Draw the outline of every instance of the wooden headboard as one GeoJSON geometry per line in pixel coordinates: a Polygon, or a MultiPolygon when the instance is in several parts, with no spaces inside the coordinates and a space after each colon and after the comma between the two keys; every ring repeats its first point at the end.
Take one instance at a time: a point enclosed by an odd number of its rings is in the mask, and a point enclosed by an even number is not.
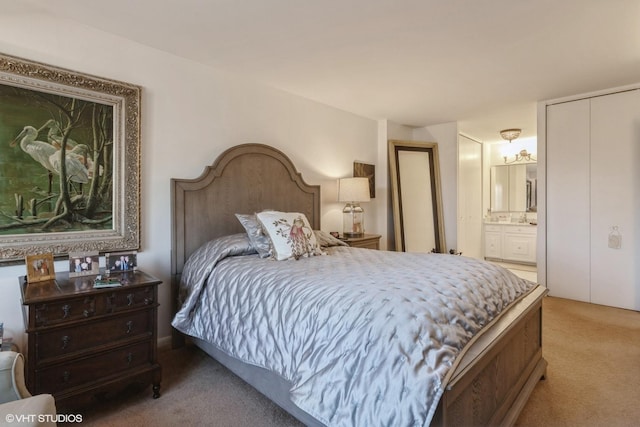
{"type": "Polygon", "coordinates": [[[193,179],[179,179],[175,178],[171,180],[172,237],[172,275],[181,274],[184,264],[192,252],[211,239],[244,231],[235,214],[249,214],[268,209],[304,213],[314,229],[320,229],[320,186],[313,186],[306,183],[287,156],[275,148],[261,144],[246,144],[233,147],[222,153],[211,166],[206,167],[200,177],[193,179]]]}
{"type": "Polygon", "coordinates": [[[172,293],[173,304],[176,304],[177,287],[184,264],[190,255],[203,244],[214,238],[245,231],[234,214],[239,213],[248,214],[268,209],[305,213],[314,230],[320,229],[320,186],[307,185],[289,158],[279,150],[263,144],[245,144],[233,147],[222,153],[211,166],[206,167],[200,177],[193,179],[171,179],[172,248],[172,287],[176,288],[172,293]]]}

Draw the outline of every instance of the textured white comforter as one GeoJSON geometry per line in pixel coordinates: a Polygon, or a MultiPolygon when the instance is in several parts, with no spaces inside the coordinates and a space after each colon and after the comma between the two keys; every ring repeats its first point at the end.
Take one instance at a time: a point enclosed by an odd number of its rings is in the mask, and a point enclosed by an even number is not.
{"type": "Polygon", "coordinates": [[[288,261],[274,261],[253,255],[246,235],[234,235],[212,241],[195,252],[184,267],[181,287],[182,307],[173,320],[173,326],[184,333],[213,343],[225,352],[245,362],[272,370],[292,383],[291,398],[294,403],[328,426],[428,426],[445,386],[447,376],[464,347],[475,334],[511,303],[536,286],[493,264],[458,256],[434,254],[413,254],[340,247],[328,248],[328,255],[288,261]]]}

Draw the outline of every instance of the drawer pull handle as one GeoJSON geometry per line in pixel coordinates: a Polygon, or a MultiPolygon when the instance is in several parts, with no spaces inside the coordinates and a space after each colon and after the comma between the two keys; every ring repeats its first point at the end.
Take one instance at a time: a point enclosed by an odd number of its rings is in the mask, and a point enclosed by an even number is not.
{"type": "Polygon", "coordinates": [[[70,376],[71,376],[69,371],[64,371],[63,376],[63,381],[65,382],[69,382],[70,378],[70,376]]]}
{"type": "Polygon", "coordinates": [[[68,317],[70,313],[71,307],[69,304],[66,304],[62,306],[63,316],[63,318],[67,318],[68,317]]]}
{"type": "Polygon", "coordinates": [[[90,311],[85,309],[83,312],[83,314],[85,318],[90,316],[90,311]]]}
{"type": "Polygon", "coordinates": [[[130,365],[133,359],[133,353],[128,353],[127,358],[127,364],[130,365]]]}
{"type": "Polygon", "coordinates": [[[133,328],[133,320],[132,322],[131,320],[126,322],[127,329],[126,332],[128,334],[132,332],[133,328]]]}
{"type": "Polygon", "coordinates": [[[127,300],[128,304],[126,305],[130,306],[133,305],[134,301],[134,294],[131,293],[127,295],[127,300]]]}
{"type": "Polygon", "coordinates": [[[149,305],[153,303],[153,298],[150,298],[148,297],[144,299],[144,303],[145,305],[149,305]]]}
{"type": "Polygon", "coordinates": [[[66,349],[67,348],[69,343],[71,339],[69,336],[66,335],[62,337],[62,349],[66,349]]]}

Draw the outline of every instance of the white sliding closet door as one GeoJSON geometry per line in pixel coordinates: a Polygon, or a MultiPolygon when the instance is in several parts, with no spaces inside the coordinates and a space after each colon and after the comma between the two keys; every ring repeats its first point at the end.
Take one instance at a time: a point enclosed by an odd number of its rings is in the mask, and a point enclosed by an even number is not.
{"type": "Polygon", "coordinates": [[[546,185],[546,203],[547,285],[550,295],[582,301],[590,302],[590,178],[589,133],[590,103],[588,99],[547,106],[546,185]]]}
{"type": "Polygon", "coordinates": [[[547,284],[550,295],[640,311],[640,90],[635,89],[596,96],[547,106],[546,123],[546,203],[547,284]],[[622,237],[620,245],[611,239],[613,235],[622,237]]]}
{"type": "Polygon", "coordinates": [[[591,302],[606,305],[636,310],[640,309],[640,236],[640,90],[635,90],[591,98],[591,225],[590,229],[591,241],[591,302]],[[620,249],[609,247],[609,237],[613,227],[617,227],[622,238],[620,249]]]}

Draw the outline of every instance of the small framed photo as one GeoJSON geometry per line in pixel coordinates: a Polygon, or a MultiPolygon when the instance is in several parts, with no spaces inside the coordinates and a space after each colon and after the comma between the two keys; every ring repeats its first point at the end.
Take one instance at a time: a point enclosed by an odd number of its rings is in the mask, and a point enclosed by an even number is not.
{"type": "Polygon", "coordinates": [[[116,273],[120,272],[131,271],[137,269],[137,251],[131,252],[106,253],[106,270],[112,273],[116,273]]]}
{"type": "Polygon", "coordinates": [[[99,255],[97,251],[93,252],[81,253],[69,253],[69,277],[75,277],[85,275],[95,275],[99,274],[99,255]]]}
{"type": "Polygon", "coordinates": [[[44,253],[46,254],[28,255],[26,257],[27,279],[28,283],[40,282],[55,279],[54,262],[52,253],[44,253]]]}

